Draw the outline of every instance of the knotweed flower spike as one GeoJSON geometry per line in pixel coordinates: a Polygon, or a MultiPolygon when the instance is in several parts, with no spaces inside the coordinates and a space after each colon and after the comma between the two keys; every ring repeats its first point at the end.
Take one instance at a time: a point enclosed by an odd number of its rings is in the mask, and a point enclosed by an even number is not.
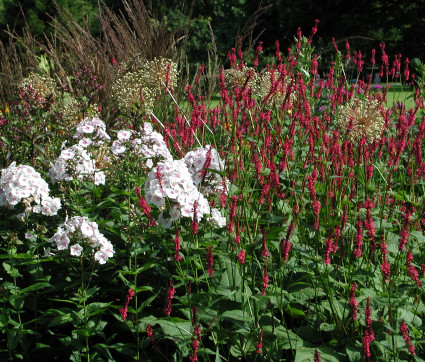
{"type": "Polygon", "coordinates": [[[40,213],[47,216],[56,215],[58,210],[61,208],[61,203],[59,198],[51,198],[49,195],[49,188],[47,183],[42,179],[40,174],[35,171],[33,167],[24,165],[16,166],[16,162],[12,162],[9,167],[1,171],[0,184],[0,206],[5,206],[11,209],[21,201],[25,205],[25,210],[22,216],[25,217],[31,212],[40,213]],[[30,206],[33,201],[37,205],[30,206]]]}
{"type": "Polygon", "coordinates": [[[114,254],[114,250],[111,242],[104,237],[98,230],[98,226],[96,222],[91,222],[87,217],[75,216],[59,226],[56,233],[48,240],[52,243],[56,243],[57,251],[69,250],[70,255],[78,257],[92,255],[99,264],[105,264],[114,254]]]}

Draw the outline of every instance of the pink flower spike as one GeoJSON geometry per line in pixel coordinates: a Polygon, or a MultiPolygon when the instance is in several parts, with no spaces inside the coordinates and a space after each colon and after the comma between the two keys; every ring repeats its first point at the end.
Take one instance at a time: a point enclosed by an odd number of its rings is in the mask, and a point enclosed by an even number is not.
{"type": "Polygon", "coordinates": [[[415,351],[415,347],[412,343],[410,338],[408,334],[408,330],[406,325],[404,321],[402,321],[400,328],[400,330],[403,335],[403,339],[404,339],[410,353],[414,356],[416,355],[415,351]]]}
{"type": "Polygon", "coordinates": [[[174,296],[175,292],[174,284],[171,280],[170,282],[167,293],[167,297],[166,306],[164,309],[164,313],[168,316],[171,314],[172,306],[172,300],[174,296]]]}

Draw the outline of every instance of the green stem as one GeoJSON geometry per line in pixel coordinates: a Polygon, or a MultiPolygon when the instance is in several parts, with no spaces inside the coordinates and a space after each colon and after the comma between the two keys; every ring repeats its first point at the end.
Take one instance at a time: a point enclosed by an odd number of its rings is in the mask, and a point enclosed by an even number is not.
{"type": "Polygon", "coordinates": [[[87,291],[86,289],[87,287],[85,283],[85,275],[83,259],[84,258],[80,257],[81,275],[81,298],[83,301],[83,314],[84,322],[83,320],[85,331],[85,339],[86,349],[87,361],[90,362],[90,351],[88,333],[87,327],[88,325],[87,307],[86,305],[87,291]]]}

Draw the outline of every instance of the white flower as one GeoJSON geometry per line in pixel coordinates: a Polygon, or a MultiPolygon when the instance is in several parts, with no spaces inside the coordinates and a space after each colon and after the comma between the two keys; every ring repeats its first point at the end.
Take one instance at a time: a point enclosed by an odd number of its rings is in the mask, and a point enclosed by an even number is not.
{"type": "MultiPolygon", "coordinates": [[[[110,136],[106,132],[106,127],[105,123],[101,120],[95,117],[91,118],[87,117],[78,124],[76,128],[76,132],[74,136],[75,139],[88,139],[88,136],[94,146],[102,145],[105,141],[110,139],[110,136]]],[[[86,147],[88,146],[87,141],[83,141],[85,142],[80,143],[81,146],[86,147]]]]}
{"type": "Polygon", "coordinates": [[[196,220],[200,221],[204,214],[209,214],[210,210],[208,202],[204,196],[198,191],[192,180],[184,160],[172,160],[168,161],[160,162],[151,170],[145,183],[145,199],[148,204],[152,204],[158,207],[163,207],[168,199],[171,206],[168,217],[164,217],[161,213],[158,220],[159,224],[166,228],[171,226],[171,222],[177,220],[180,216],[193,218],[196,214],[196,220]]]}
{"type": "Polygon", "coordinates": [[[105,184],[106,179],[103,171],[98,171],[100,172],[95,172],[94,179],[94,184],[97,185],[105,184]]]}
{"type": "Polygon", "coordinates": [[[174,221],[169,218],[165,218],[163,212],[161,212],[158,217],[157,221],[159,225],[160,225],[164,228],[167,229],[171,228],[172,222],[172,221],[174,221]]]}
{"type": "Polygon", "coordinates": [[[82,180],[87,179],[97,182],[100,184],[102,179],[102,175],[98,175],[97,180],[95,175],[98,170],[94,159],[92,159],[90,154],[81,145],[77,144],[70,148],[62,151],[59,157],[51,167],[48,174],[51,178],[53,183],[63,180],[66,181],[70,181],[74,179],[82,180]],[[70,159],[62,157],[66,154],[72,154],[74,156],[70,159]]]}
{"type": "Polygon", "coordinates": [[[73,245],[70,248],[70,255],[77,256],[81,256],[81,253],[83,249],[78,243],[73,245]]]}
{"type": "Polygon", "coordinates": [[[85,237],[89,237],[93,235],[93,230],[91,226],[87,222],[83,222],[80,226],[81,231],[82,233],[85,237]]]}
{"type": "Polygon", "coordinates": [[[56,241],[58,250],[63,250],[67,249],[69,244],[70,240],[66,234],[62,234],[56,241]]]}
{"type": "Polygon", "coordinates": [[[93,133],[94,129],[95,128],[91,125],[85,124],[87,125],[84,125],[81,129],[83,133],[93,133]]]}
{"type": "Polygon", "coordinates": [[[35,240],[37,237],[37,236],[29,232],[26,232],[25,234],[25,238],[29,240],[31,239],[35,240]]]}
{"type": "Polygon", "coordinates": [[[61,158],[63,158],[65,160],[69,160],[73,158],[75,154],[71,149],[66,149],[61,152],[61,158]]]}
{"type": "Polygon", "coordinates": [[[126,147],[123,145],[118,141],[114,141],[111,147],[111,151],[116,155],[123,153],[126,151],[126,147]]]}
{"type": "Polygon", "coordinates": [[[25,220],[26,214],[24,213],[20,213],[16,215],[16,218],[23,222],[25,220]]]}
{"type": "Polygon", "coordinates": [[[99,250],[95,253],[94,258],[100,264],[105,264],[108,259],[108,254],[101,250],[99,250]]]}
{"type": "MultiPolygon", "coordinates": [[[[45,215],[51,216],[56,214],[61,205],[59,199],[52,199],[49,195],[49,188],[47,183],[42,179],[40,174],[34,170],[31,166],[21,165],[17,166],[14,161],[9,167],[1,171],[0,184],[0,206],[5,206],[10,208],[22,201],[25,206],[25,218],[29,212],[41,212],[45,215]],[[35,202],[36,204],[33,208],[30,202],[35,202]]],[[[19,215],[20,219],[23,216],[19,215]]]]}
{"type": "Polygon", "coordinates": [[[211,217],[208,218],[208,222],[214,227],[216,228],[220,228],[226,226],[226,218],[221,215],[220,211],[216,208],[212,208],[211,211],[211,217]]]}
{"type": "Polygon", "coordinates": [[[80,140],[79,143],[80,146],[85,148],[91,145],[94,142],[90,139],[88,138],[84,138],[80,140]]]}
{"type": "Polygon", "coordinates": [[[118,140],[122,141],[129,140],[132,134],[132,131],[130,130],[120,130],[119,132],[118,130],[117,136],[118,140]]]}
{"type": "Polygon", "coordinates": [[[57,250],[70,250],[70,255],[75,256],[81,256],[84,247],[81,245],[86,245],[95,250],[94,259],[103,265],[110,257],[113,257],[114,253],[113,247],[110,241],[108,240],[99,232],[97,223],[91,221],[86,217],[75,216],[66,220],[63,224],[59,226],[56,233],[48,240],[52,243],[56,243],[57,250]]]}
{"type": "Polygon", "coordinates": [[[201,192],[206,195],[213,194],[219,194],[223,192],[223,183],[224,183],[225,192],[227,193],[229,185],[228,182],[224,182],[222,177],[217,173],[208,171],[208,170],[223,171],[225,164],[220,158],[216,150],[209,145],[208,144],[205,148],[201,147],[187,153],[184,159],[193,181],[198,186],[202,181],[201,192]]]}

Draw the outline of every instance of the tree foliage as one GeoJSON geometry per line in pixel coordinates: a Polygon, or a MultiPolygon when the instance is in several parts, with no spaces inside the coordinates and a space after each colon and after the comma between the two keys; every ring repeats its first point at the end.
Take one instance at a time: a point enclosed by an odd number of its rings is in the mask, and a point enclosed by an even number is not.
{"type": "MultiPolygon", "coordinates": [[[[379,48],[379,43],[386,43],[388,52],[392,54],[401,53],[403,56],[425,58],[422,36],[425,30],[425,0],[371,0],[359,0],[354,2],[347,0],[334,0],[323,2],[308,0],[291,1],[287,0],[231,0],[208,0],[186,1],[170,0],[154,1],[148,0],[144,2],[153,17],[172,30],[185,23],[189,30],[187,38],[183,39],[187,46],[188,58],[193,62],[206,62],[209,50],[214,48],[223,61],[228,50],[235,46],[238,35],[242,37],[247,48],[252,48],[256,40],[264,41],[265,50],[273,51],[275,41],[278,40],[284,50],[292,41],[299,26],[307,36],[316,19],[320,20],[316,43],[319,53],[331,49],[332,36],[343,45],[348,38],[352,48],[362,50],[363,54],[369,54],[372,48],[379,48]]],[[[26,23],[32,34],[39,39],[45,34],[52,34],[51,18],[58,15],[57,7],[53,6],[50,0],[0,0],[0,30],[13,29],[19,34],[26,23]]],[[[56,6],[66,8],[79,23],[85,23],[93,34],[99,35],[100,28],[97,17],[99,5],[97,0],[56,0],[56,6]]],[[[104,0],[103,5],[117,12],[124,10],[122,0],[104,0]]],[[[0,31],[0,40],[6,41],[7,33],[0,31]]]]}

